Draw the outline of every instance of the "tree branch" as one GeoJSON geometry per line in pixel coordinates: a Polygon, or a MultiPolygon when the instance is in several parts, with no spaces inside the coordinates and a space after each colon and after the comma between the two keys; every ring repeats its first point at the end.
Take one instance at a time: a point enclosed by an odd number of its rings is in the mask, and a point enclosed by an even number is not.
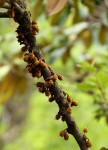
{"type": "Polygon", "coordinates": [[[85,135],[80,132],[78,127],[75,121],[73,116],[71,114],[71,107],[76,106],[79,104],[71,98],[68,94],[61,90],[60,86],[58,85],[57,80],[58,79],[62,80],[62,76],[56,74],[52,68],[47,64],[46,63],[41,53],[36,41],[35,35],[38,34],[39,31],[36,20],[31,23],[30,18],[30,14],[26,9],[26,5],[25,1],[21,0],[17,0],[17,3],[11,0],[10,3],[11,1],[12,10],[13,8],[15,14],[13,20],[19,24],[19,25],[16,31],[18,34],[17,38],[20,45],[22,44],[26,45],[22,48],[22,51],[27,51],[30,53],[26,53],[24,56],[24,61],[28,62],[27,69],[31,74],[33,77],[37,77],[39,78],[43,76],[44,80],[44,82],[39,82],[36,84],[39,89],[39,90],[41,93],[45,93],[46,97],[50,95],[49,101],[51,102],[54,101],[58,104],[59,110],[58,114],[56,116],[57,121],[60,117],[62,120],[63,121],[65,121],[67,125],[67,128],[61,132],[60,131],[60,136],[64,136],[64,139],[67,140],[68,138],[68,133],[74,136],[81,150],[88,150],[90,146],[91,148],[90,141],[85,135]]]}

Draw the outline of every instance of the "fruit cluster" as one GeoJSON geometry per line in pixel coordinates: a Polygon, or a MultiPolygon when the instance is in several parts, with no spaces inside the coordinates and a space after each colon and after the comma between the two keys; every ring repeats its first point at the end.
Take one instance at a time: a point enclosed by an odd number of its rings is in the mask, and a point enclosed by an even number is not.
{"type": "Polygon", "coordinates": [[[86,142],[86,146],[89,148],[92,147],[92,142],[88,139],[90,138],[87,138],[85,134],[88,132],[88,128],[84,128],[83,131],[84,132],[83,137],[86,142]]]}
{"type": "Polygon", "coordinates": [[[39,30],[38,25],[36,20],[35,20],[33,21],[32,22],[32,33],[33,35],[37,35],[39,32],[39,30]]]}
{"type": "Polygon", "coordinates": [[[68,140],[69,139],[69,135],[68,134],[67,129],[63,130],[62,130],[59,135],[62,137],[64,137],[64,140],[68,140]]]}

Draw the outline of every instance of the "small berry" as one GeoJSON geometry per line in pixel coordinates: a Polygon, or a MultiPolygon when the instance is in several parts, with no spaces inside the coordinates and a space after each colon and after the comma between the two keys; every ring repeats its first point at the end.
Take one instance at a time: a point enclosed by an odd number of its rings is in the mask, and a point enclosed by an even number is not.
{"type": "Polygon", "coordinates": [[[55,119],[58,120],[59,120],[61,116],[58,112],[58,114],[56,114],[55,119]]]}
{"type": "Polygon", "coordinates": [[[54,81],[55,80],[59,79],[58,78],[58,77],[55,73],[53,76],[54,81]]]}
{"type": "Polygon", "coordinates": [[[49,100],[49,102],[52,102],[56,99],[54,97],[50,97],[49,100]]]}
{"type": "Polygon", "coordinates": [[[48,90],[46,90],[45,93],[46,96],[50,96],[50,91],[48,90]]]}
{"type": "Polygon", "coordinates": [[[21,48],[22,53],[23,52],[27,51],[27,46],[26,48],[25,46],[21,48]]]}
{"type": "Polygon", "coordinates": [[[38,66],[39,65],[39,61],[35,61],[34,64],[34,66],[38,66]]]}
{"type": "Polygon", "coordinates": [[[37,24],[37,20],[33,20],[32,23],[33,24],[37,24]]]}
{"type": "Polygon", "coordinates": [[[48,65],[46,63],[41,60],[39,60],[39,65],[42,67],[46,67],[48,65]]]}
{"type": "Polygon", "coordinates": [[[31,59],[35,58],[35,57],[34,53],[29,53],[29,58],[31,59]]]}
{"type": "Polygon", "coordinates": [[[38,60],[36,56],[32,58],[33,65],[35,66],[37,65],[34,65],[38,60]]]}
{"type": "Polygon", "coordinates": [[[40,91],[38,92],[44,93],[45,92],[43,88],[41,87],[40,86],[38,90],[40,91]]]}
{"type": "Polygon", "coordinates": [[[29,57],[28,54],[25,54],[23,59],[26,63],[27,62],[29,61],[29,57]]]}
{"type": "Polygon", "coordinates": [[[54,84],[53,80],[48,80],[50,81],[46,81],[46,86],[48,87],[54,85],[54,84]]]}
{"type": "Polygon", "coordinates": [[[63,76],[62,75],[58,75],[58,79],[61,80],[63,80],[63,76]]]}
{"type": "Polygon", "coordinates": [[[39,29],[37,24],[33,24],[32,27],[35,32],[36,30],[37,35],[39,33],[39,29]]]}
{"type": "Polygon", "coordinates": [[[78,101],[72,101],[71,106],[78,106],[78,101]]]}
{"type": "Polygon", "coordinates": [[[43,83],[41,82],[37,82],[36,86],[38,87],[42,87],[43,85],[43,83]]]}
{"type": "Polygon", "coordinates": [[[69,134],[68,136],[67,132],[65,132],[64,137],[65,140],[68,140],[69,138],[69,134]]]}
{"type": "Polygon", "coordinates": [[[65,130],[62,131],[58,134],[62,137],[64,137],[65,133],[65,130]]]}
{"type": "Polygon", "coordinates": [[[32,28],[34,29],[38,27],[37,24],[32,24],[32,28]]]}
{"type": "Polygon", "coordinates": [[[91,147],[92,145],[92,143],[89,139],[86,143],[87,147],[91,147]]]}
{"type": "Polygon", "coordinates": [[[53,69],[49,64],[48,67],[52,74],[54,74],[54,70],[53,69]]]}
{"type": "Polygon", "coordinates": [[[70,102],[72,102],[72,98],[68,95],[67,97],[67,101],[70,102]]]}
{"type": "Polygon", "coordinates": [[[40,71],[38,71],[40,70],[36,71],[35,75],[38,79],[39,78],[42,76],[40,71]]]}
{"type": "Polygon", "coordinates": [[[27,68],[28,72],[32,73],[32,67],[33,66],[29,65],[25,68],[27,68]]]}
{"type": "Polygon", "coordinates": [[[72,110],[69,106],[67,109],[67,113],[71,114],[72,110]]]}
{"type": "Polygon", "coordinates": [[[49,84],[52,85],[54,84],[53,80],[49,80],[49,84]]]}
{"type": "Polygon", "coordinates": [[[89,132],[88,131],[88,128],[84,128],[83,131],[85,133],[89,132]]]}

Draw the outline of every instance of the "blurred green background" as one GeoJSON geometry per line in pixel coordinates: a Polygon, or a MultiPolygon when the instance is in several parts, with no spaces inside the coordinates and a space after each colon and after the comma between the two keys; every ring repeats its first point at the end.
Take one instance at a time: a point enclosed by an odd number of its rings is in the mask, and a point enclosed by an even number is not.
{"type": "MultiPolygon", "coordinates": [[[[51,2],[51,0],[32,0],[27,2],[28,8],[31,12],[32,16],[32,20],[37,19],[40,31],[39,35],[36,36],[38,44],[48,64],[52,66],[55,72],[64,76],[64,80],[59,82],[61,88],[79,102],[79,106],[74,108],[72,113],[81,131],[86,127],[89,129],[87,136],[91,140],[93,145],[91,149],[98,150],[104,147],[108,148],[108,8],[108,4],[107,0],[69,0],[66,4],[64,0],[58,2],[55,0],[51,2]],[[51,5],[52,2],[53,8],[51,5]]],[[[42,81],[42,79],[33,79],[27,71],[26,68],[26,64],[23,60],[23,55],[20,50],[21,48],[16,39],[16,35],[15,31],[17,26],[12,19],[0,19],[0,150],[67,150],[78,150],[79,148],[74,138],[70,136],[68,141],[63,141],[65,140],[58,135],[60,131],[66,128],[66,124],[60,120],[56,122],[55,117],[58,111],[57,103],[49,103],[47,97],[39,93],[35,85],[37,81],[42,81]]],[[[4,11],[1,7],[0,11],[4,11]]]]}

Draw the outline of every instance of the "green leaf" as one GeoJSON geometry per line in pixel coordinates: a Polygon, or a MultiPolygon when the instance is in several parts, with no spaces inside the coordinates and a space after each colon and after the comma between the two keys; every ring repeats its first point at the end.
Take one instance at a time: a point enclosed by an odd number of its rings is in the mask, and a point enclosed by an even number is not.
{"type": "Polygon", "coordinates": [[[90,82],[96,85],[97,85],[97,81],[96,76],[88,76],[85,80],[86,82],[90,82]]]}
{"type": "Polygon", "coordinates": [[[71,35],[75,35],[78,34],[85,29],[87,29],[88,25],[89,24],[85,22],[81,22],[81,23],[76,24],[71,27],[66,29],[63,31],[67,36],[71,35]]]}
{"type": "Polygon", "coordinates": [[[108,86],[108,74],[104,72],[100,72],[102,71],[98,72],[96,77],[97,77],[98,84],[99,83],[102,87],[103,88],[107,88],[108,86]]]}
{"type": "Polygon", "coordinates": [[[86,82],[84,83],[80,83],[78,84],[78,88],[86,92],[94,89],[96,86],[94,83],[90,82],[86,82]]]}
{"type": "Polygon", "coordinates": [[[87,62],[82,62],[80,65],[81,68],[90,72],[96,72],[96,68],[93,66],[94,65],[87,62]]]}

